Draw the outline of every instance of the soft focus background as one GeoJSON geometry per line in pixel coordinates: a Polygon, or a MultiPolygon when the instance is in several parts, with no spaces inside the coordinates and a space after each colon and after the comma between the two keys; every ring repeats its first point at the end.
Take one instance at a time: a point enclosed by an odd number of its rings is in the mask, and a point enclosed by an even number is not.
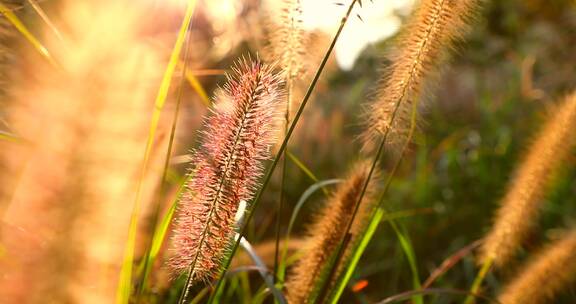
{"type": "MultiPolygon", "coordinates": [[[[423,282],[446,258],[480,238],[490,226],[492,215],[519,160],[557,99],[576,87],[576,3],[571,0],[506,0],[486,1],[472,30],[458,47],[458,51],[421,109],[423,123],[410,152],[404,159],[387,195],[386,205],[389,212],[408,211],[399,223],[410,239],[415,255],[419,280],[423,282]]],[[[386,64],[386,53],[414,4],[412,0],[363,1],[363,9],[357,10],[342,36],[288,149],[321,180],[341,177],[357,155],[361,145],[356,138],[360,130],[362,110],[382,67],[386,64]]],[[[191,35],[188,67],[209,97],[225,80],[224,74],[237,58],[250,54],[267,59],[265,49],[269,26],[277,20],[274,12],[280,0],[211,0],[200,2],[194,18],[191,35]]],[[[395,234],[387,223],[383,223],[370,244],[351,283],[357,292],[346,292],[343,303],[372,302],[413,288],[413,274],[395,234]]],[[[170,118],[179,84],[183,85],[183,101],[176,133],[176,149],[171,163],[170,180],[175,182],[186,173],[188,152],[196,145],[202,116],[207,112],[206,102],[181,74],[177,71],[163,117],[170,118]]],[[[576,223],[576,156],[556,178],[538,230],[526,247],[526,256],[576,223]]],[[[325,51],[346,7],[331,0],[303,0],[304,21],[310,40],[307,56],[307,75],[297,83],[298,96],[302,96],[325,51]]],[[[140,0],[133,5],[146,7],[146,13],[139,18],[140,32],[135,37],[156,49],[156,59],[165,65],[183,15],[184,1],[140,0]]],[[[251,225],[248,238],[256,247],[274,239],[279,191],[279,175],[270,185],[251,225]]],[[[287,206],[281,215],[283,230],[287,225],[292,209],[304,191],[315,182],[293,163],[288,162],[288,181],[285,191],[287,206]]],[[[473,257],[469,255],[435,283],[435,287],[468,289],[477,271],[473,257]]],[[[8,44],[23,52],[9,54],[7,63],[14,71],[0,73],[22,78],[20,71],[30,73],[29,57],[19,55],[32,52],[22,37],[15,34],[8,44]]],[[[295,234],[301,234],[324,199],[319,191],[307,203],[298,219],[295,234]]],[[[29,24],[35,34],[44,35],[42,23],[29,4],[15,4],[15,13],[29,24]]],[[[8,118],[14,102],[10,97],[2,97],[0,112],[0,132],[13,133],[14,127],[8,118]]],[[[160,262],[155,276],[159,299],[174,298],[175,294],[164,289],[169,283],[160,262]]],[[[507,277],[515,273],[511,271],[487,278],[489,292],[497,292],[507,277]]],[[[57,0],[48,0],[40,3],[49,16],[59,16],[57,0]]],[[[435,303],[455,303],[460,297],[433,296],[435,303]]],[[[576,288],[563,296],[562,303],[573,303],[576,299],[576,288]]],[[[10,209],[8,198],[0,202],[0,216],[10,209]]],[[[0,141],[0,153],[12,148],[13,142],[0,141]]],[[[254,291],[262,284],[255,273],[251,280],[254,291]]],[[[91,108],[86,108],[77,115],[90,115],[91,108]]],[[[177,184],[173,182],[167,192],[173,194],[177,184]]],[[[238,300],[239,295],[231,292],[229,300],[238,300]]],[[[154,94],[147,105],[151,114],[154,94]]],[[[0,85],[10,88],[10,78],[0,85]]],[[[15,183],[12,175],[2,179],[15,183]]]]}

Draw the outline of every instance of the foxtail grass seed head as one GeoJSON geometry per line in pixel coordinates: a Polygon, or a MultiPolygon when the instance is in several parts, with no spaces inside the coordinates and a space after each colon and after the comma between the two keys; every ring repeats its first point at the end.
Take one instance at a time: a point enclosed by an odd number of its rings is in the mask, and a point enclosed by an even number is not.
{"type": "Polygon", "coordinates": [[[271,57],[278,61],[281,68],[285,73],[287,78],[293,79],[301,75],[304,71],[304,64],[305,60],[304,55],[304,48],[306,44],[306,35],[303,28],[301,0],[282,0],[281,11],[279,14],[279,20],[269,21],[274,24],[269,26],[271,31],[269,41],[268,52],[271,57]]]}
{"type": "Polygon", "coordinates": [[[362,136],[365,150],[373,150],[383,135],[387,133],[387,144],[394,146],[403,145],[407,139],[411,125],[411,119],[413,111],[417,111],[425,90],[437,76],[455,43],[469,26],[470,18],[478,9],[479,0],[422,0],[398,40],[396,49],[391,55],[391,64],[384,69],[384,73],[377,86],[373,97],[372,104],[368,105],[366,130],[362,136]]]}
{"type": "Polygon", "coordinates": [[[560,292],[573,286],[576,280],[576,232],[570,232],[568,235],[552,244],[530,262],[526,266],[514,280],[506,286],[498,299],[499,303],[508,304],[529,303],[534,304],[555,303],[554,299],[560,292]]]}
{"type": "Polygon", "coordinates": [[[481,251],[480,262],[492,262],[498,267],[504,266],[512,259],[537,221],[545,193],[549,186],[556,170],[568,160],[571,150],[576,143],[576,137],[572,136],[576,128],[576,93],[569,96],[554,110],[547,123],[536,138],[516,172],[502,201],[501,206],[496,214],[493,226],[485,238],[481,251]]]}
{"type": "Polygon", "coordinates": [[[244,59],[237,64],[232,75],[228,75],[228,83],[216,95],[214,108],[205,120],[205,129],[201,134],[201,145],[193,154],[191,177],[187,191],[179,203],[176,225],[172,239],[172,256],[168,263],[175,275],[191,271],[192,280],[208,280],[214,277],[220,269],[224,255],[230,249],[236,224],[234,220],[240,201],[249,201],[252,197],[259,178],[263,170],[262,161],[269,158],[271,146],[275,143],[282,116],[279,107],[283,98],[282,81],[278,74],[273,73],[273,67],[260,62],[244,59]]]}
{"type": "MultiPolygon", "coordinates": [[[[288,278],[287,285],[287,298],[290,303],[306,303],[314,292],[318,292],[320,277],[328,272],[329,262],[346,234],[346,229],[369,173],[371,163],[367,161],[360,161],[353,167],[344,183],[338,186],[337,190],[330,198],[322,210],[316,217],[316,221],[308,230],[309,236],[301,258],[294,267],[288,278]]],[[[379,175],[376,171],[369,184],[351,228],[352,237],[344,251],[342,260],[346,260],[349,255],[347,251],[351,244],[355,243],[363,228],[368,222],[367,218],[375,205],[374,193],[379,175]]],[[[336,275],[341,271],[339,265],[333,265],[337,268],[336,275]]]]}

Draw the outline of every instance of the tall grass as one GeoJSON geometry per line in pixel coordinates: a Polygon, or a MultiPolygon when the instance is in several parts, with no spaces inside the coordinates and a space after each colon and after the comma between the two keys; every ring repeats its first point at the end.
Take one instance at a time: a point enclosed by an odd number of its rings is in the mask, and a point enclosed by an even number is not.
{"type": "MultiPolygon", "coordinates": [[[[399,219],[424,213],[439,214],[444,202],[425,195],[400,176],[425,167],[425,172],[435,172],[427,157],[419,154],[416,165],[411,160],[414,143],[427,143],[420,131],[422,107],[434,107],[430,102],[454,52],[480,15],[483,0],[419,0],[396,37],[384,45],[386,52],[370,47],[364,55],[384,54],[380,70],[372,69],[374,61],[360,61],[354,71],[332,75],[319,83],[334,49],[351,18],[363,19],[372,2],[356,0],[333,4],[342,7],[342,17],[330,43],[319,48],[305,24],[312,1],[282,0],[260,35],[260,12],[252,2],[220,2],[174,1],[58,0],[51,4],[29,0],[28,5],[0,2],[0,136],[0,195],[0,303],[265,303],[273,301],[280,303],[339,303],[392,302],[410,298],[413,303],[444,303],[443,296],[466,296],[465,304],[480,299],[510,303],[546,303],[559,300],[576,278],[573,259],[576,249],[574,233],[567,234],[518,267],[499,293],[479,292],[485,278],[490,275],[498,285],[501,273],[491,273],[492,266],[508,267],[535,231],[548,193],[556,185],[556,172],[571,167],[576,121],[576,96],[569,95],[555,107],[512,177],[487,237],[463,248],[437,268],[430,261],[422,241],[437,235],[440,226],[467,219],[442,217],[444,222],[429,227],[424,237],[399,219]],[[317,156],[301,160],[303,141],[290,142],[297,127],[310,127],[300,132],[331,138],[328,124],[309,126],[304,115],[313,93],[329,101],[311,114],[320,116],[346,105],[337,99],[368,100],[360,119],[344,130],[361,141],[334,145],[333,154],[348,154],[322,173],[317,156]],[[229,68],[231,57],[224,50],[239,45],[263,54],[264,61],[248,53],[229,68]],[[196,72],[204,66],[228,71],[226,78],[200,78],[196,72]],[[480,243],[480,266],[476,277],[468,257],[480,243]],[[224,37],[222,26],[237,19],[236,37],[224,37]],[[171,127],[163,118],[173,96],[176,100],[171,127]],[[302,99],[298,90],[309,74],[313,76],[302,99]],[[176,14],[163,19],[150,13],[158,9],[176,14]],[[359,75],[377,78],[370,94],[366,82],[359,75]],[[199,131],[193,130],[195,120],[205,110],[199,131]],[[193,147],[179,143],[196,133],[193,147]],[[164,28],[169,28],[176,42],[164,39],[164,28]],[[420,279],[427,268],[433,273],[423,285],[420,279]],[[160,45],[167,42],[173,49],[168,55],[160,45]],[[461,290],[466,282],[474,280],[470,291],[461,290]],[[286,234],[282,233],[287,215],[290,219],[286,234]],[[147,226],[148,209],[152,209],[151,226],[147,226]],[[349,167],[349,173],[339,176],[342,167],[349,167]],[[313,62],[319,52],[323,54],[320,63],[313,62]],[[302,194],[288,190],[307,188],[302,194]],[[324,193],[321,206],[313,206],[324,193]],[[373,237],[385,233],[384,242],[373,237]],[[186,168],[178,167],[187,156],[186,168]],[[218,14],[223,20],[209,20],[218,14]],[[375,279],[384,272],[385,280],[375,279]]],[[[344,113],[334,120],[345,126],[355,113],[344,113]]],[[[427,173],[414,184],[424,187],[431,175],[427,173]]],[[[461,233],[456,225],[449,237],[460,240],[461,233]]],[[[458,139],[448,138],[438,146],[449,145],[458,139]]],[[[461,157],[445,153],[446,162],[461,157]]],[[[474,190],[457,189],[472,196],[474,190]]],[[[443,200],[452,195],[444,188],[443,200]]]]}

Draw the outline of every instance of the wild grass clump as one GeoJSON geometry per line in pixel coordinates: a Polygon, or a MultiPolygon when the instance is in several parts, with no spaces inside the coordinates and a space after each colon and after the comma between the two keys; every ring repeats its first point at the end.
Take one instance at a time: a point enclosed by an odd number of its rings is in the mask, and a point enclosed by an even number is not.
{"type": "MultiPolygon", "coordinates": [[[[487,67],[492,57],[501,56],[511,65],[531,47],[509,48],[502,41],[515,17],[488,21],[469,37],[489,55],[472,53],[447,80],[445,107],[465,105],[455,116],[463,123],[454,128],[454,117],[440,116],[437,136],[416,138],[422,145],[414,155],[409,153],[424,103],[478,12],[484,0],[419,0],[411,13],[381,11],[398,24],[403,15],[408,19],[398,38],[382,46],[391,49],[380,74],[372,68],[380,46],[368,46],[352,70],[324,75],[333,52],[350,51],[340,37],[370,45],[381,29],[371,28],[371,1],[353,0],[324,5],[312,0],[269,0],[268,8],[278,9],[262,30],[256,28],[271,11],[259,10],[262,1],[57,0],[0,2],[0,42],[0,303],[271,303],[322,303],[389,302],[411,298],[414,304],[449,302],[444,295],[466,295],[465,304],[490,296],[480,293],[483,279],[489,277],[500,303],[552,303],[576,281],[576,232],[570,232],[521,265],[513,278],[500,288],[499,273],[489,274],[492,266],[507,267],[532,236],[553,235],[553,230],[536,230],[543,204],[573,193],[572,175],[558,182],[556,172],[573,165],[576,123],[576,92],[568,96],[555,108],[514,172],[493,226],[483,241],[468,239],[460,227],[469,226],[477,235],[483,204],[497,192],[507,173],[496,175],[513,157],[513,115],[500,120],[495,113],[509,109],[522,115],[540,105],[524,103],[520,110],[507,98],[515,91],[532,100],[535,94],[522,94],[541,86],[542,73],[562,75],[539,59],[521,58],[521,89],[512,78],[503,96],[486,71],[506,71],[500,67],[487,67]],[[314,42],[315,28],[334,7],[343,9],[335,31],[314,42]],[[482,266],[468,293],[460,289],[470,277],[470,265],[459,266],[479,246],[482,266]],[[437,253],[426,241],[457,252],[436,268],[437,253]],[[359,124],[352,112],[363,98],[369,101],[359,124]],[[323,160],[317,149],[331,150],[338,161],[323,160]],[[198,144],[191,150],[181,141],[196,136],[198,144]],[[372,77],[377,78],[375,92],[365,98],[372,77]],[[314,20],[304,9],[310,7],[322,9],[314,20]],[[327,99],[320,107],[306,107],[313,100],[327,99]],[[363,149],[348,140],[360,135],[363,149]],[[480,73],[461,72],[475,65],[480,66],[480,73]],[[384,241],[370,242],[379,233],[389,236],[384,241]],[[212,105],[206,96],[212,88],[216,94],[212,105]],[[143,221],[153,201],[151,222],[143,221]],[[429,268],[432,273],[423,285],[420,279],[429,268]],[[347,174],[333,176],[341,167],[349,167],[347,174]],[[294,132],[306,135],[297,141],[290,140],[294,132]],[[240,51],[246,56],[230,67],[240,51]],[[557,198],[545,196],[558,186],[557,198]],[[439,235],[448,229],[449,244],[439,235]],[[468,90],[478,87],[478,101],[468,90]],[[427,219],[407,217],[433,214],[427,219]],[[353,19],[356,32],[348,32],[353,19]],[[489,36],[496,27],[499,38],[489,36]],[[320,206],[303,205],[323,201],[320,206]]],[[[549,206],[554,216],[565,216],[571,205],[549,206]]],[[[488,14],[500,16],[507,6],[488,4],[488,14]]],[[[551,29],[543,25],[529,35],[531,39],[551,29]]],[[[563,17],[561,23],[571,25],[571,19],[563,17]]]]}

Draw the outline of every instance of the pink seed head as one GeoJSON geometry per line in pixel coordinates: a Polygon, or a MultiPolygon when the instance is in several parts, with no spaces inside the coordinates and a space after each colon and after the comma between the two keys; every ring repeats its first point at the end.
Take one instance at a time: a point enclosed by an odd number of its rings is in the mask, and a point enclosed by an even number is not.
{"type": "Polygon", "coordinates": [[[230,248],[233,240],[236,224],[234,219],[241,200],[249,201],[253,196],[257,183],[263,172],[262,161],[270,157],[270,148],[275,143],[277,133],[281,125],[282,114],[280,107],[283,97],[282,81],[278,74],[273,72],[273,66],[265,65],[258,60],[242,59],[233,69],[233,74],[227,76],[227,84],[217,92],[213,109],[204,122],[204,129],[201,133],[201,146],[193,152],[191,178],[187,185],[187,190],[179,202],[172,244],[173,256],[168,263],[174,275],[189,272],[193,280],[209,280],[218,274],[225,254],[230,248]]]}

